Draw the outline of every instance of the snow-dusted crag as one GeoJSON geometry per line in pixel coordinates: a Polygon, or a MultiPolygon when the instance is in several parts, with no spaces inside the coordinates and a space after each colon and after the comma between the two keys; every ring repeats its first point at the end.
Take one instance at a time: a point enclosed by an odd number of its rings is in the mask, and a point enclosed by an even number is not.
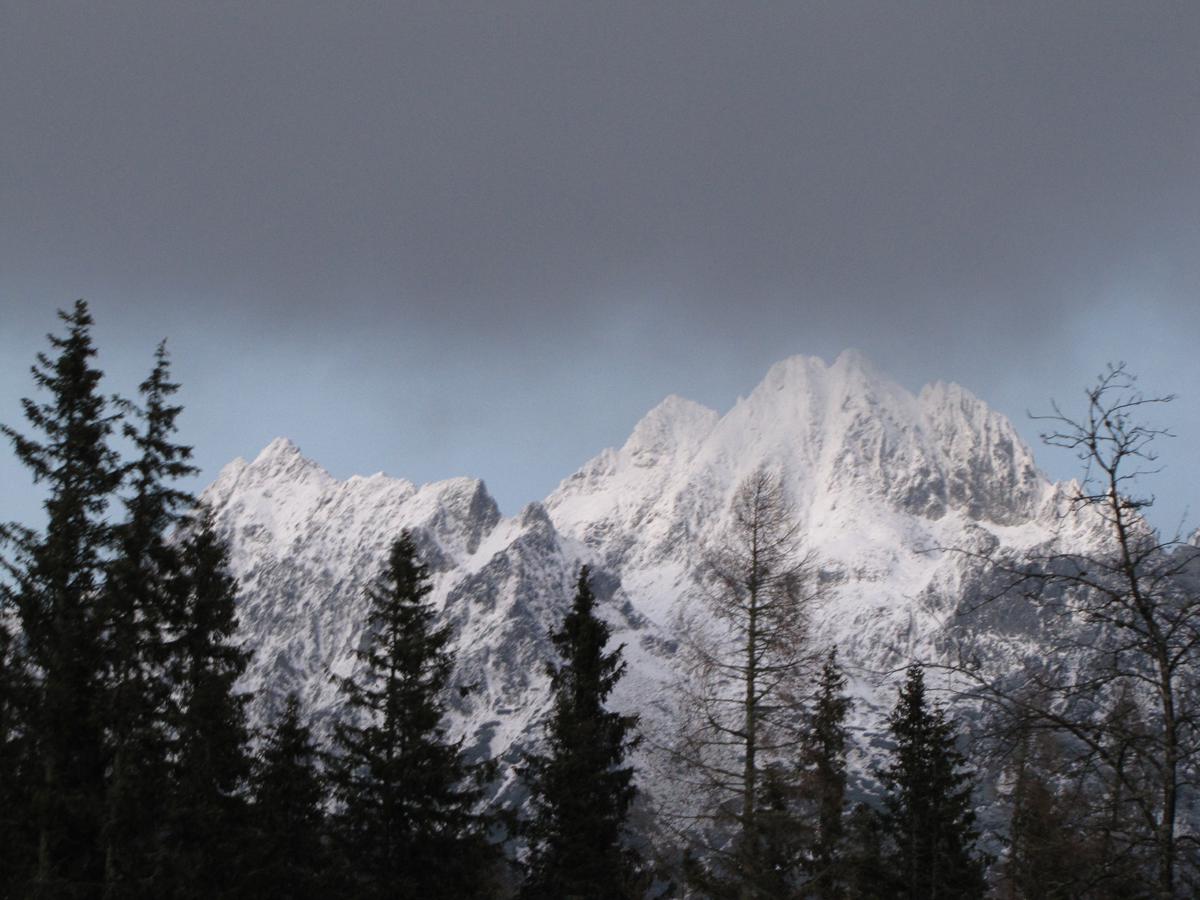
{"type": "Polygon", "coordinates": [[[547,635],[568,603],[579,564],[593,564],[596,586],[631,665],[617,702],[644,712],[651,723],[667,713],[662,688],[674,675],[673,622],[694,596],[694,581],[704,544],[719,539],[738,482],[761,465],[780,474],[794,503],[808,547],[816,553],[827,592],[814,624],[818,641],[837,644],[855,675],[863,722],[886,697],[871,676],[932,649],[970,581],[965,557],[939,547],[1025,548],[1053,538],[1061,491],[1045,479],[1010,423],[958,385],[935,384],[914,395],[878,374],[860,355],[848,351],[829,366],[815,358],[793,357],[774,366],[760,385],[724,415],[679,397],[669,397],[644,417],[622,448],[603,451],[540,502],[504,519],[481,481],[463,477],[421,486],[381,474],[337,481],[283,438],[273,442],[252,462],[231,462],[203,496],[232,547],[232,565],[241,585],[243,628],[256,657],[246,679],[268,710],[289,690],[298,690],[320,717],[328,718],[338,702],[331,676],[348,673],[364,628],[364,588],[381,567],[387,547],[403,527],[416,530],[435,575],[435,600],[456,629],[460,684],[478,688],[454,707],[455,726],[474,747],[512,759],[532,733],[546,703],[547,635]]]}

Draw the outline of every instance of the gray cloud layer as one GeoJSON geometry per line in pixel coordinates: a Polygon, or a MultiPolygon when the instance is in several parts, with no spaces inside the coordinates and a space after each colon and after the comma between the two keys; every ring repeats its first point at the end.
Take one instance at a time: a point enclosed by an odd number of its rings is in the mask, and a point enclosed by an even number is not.
{"type": "MultiPolygon", "coordinates": [[[[465,471],[486,476],[508,508],[539,495],[600,446],[619,440],[641,411],[672,390],[722,407],[782,355],[858,346],[908,384],[953,377],[1015,416],[1055,395],[1068,401],[1108,358],[1125,357],[1156,387],[1184,394],[1172,413],[1184,435],[1200,440],[1195,339],[1200,333],[1200,7],[1195,4],[928,4],[508,3],[344,4],[149,3],[0,5],[0,418],[11,422],[38,336],[52,326],[52,309],[83,295],[94,301],[111,370],[132,384],[157,337],[170,333],[188,392],[190,434],[209,468],[282,432],[340,472],[381,467],[422,479],[465,471]]],[[[1173,515],[1200,501],[1188,454],[1177,450],[1165,501],[1173,515]]]]}

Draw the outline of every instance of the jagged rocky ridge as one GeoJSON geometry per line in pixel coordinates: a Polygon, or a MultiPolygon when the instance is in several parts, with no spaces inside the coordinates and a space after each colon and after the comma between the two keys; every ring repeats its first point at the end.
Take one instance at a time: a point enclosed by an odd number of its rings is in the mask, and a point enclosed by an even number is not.
{"type": "MultiPolygon", "coordinates": [[[[666,728],[671,717],[668,686],[675,674],[675,618],[696,599],[694,581],[704,543],[720,538],[735,486],[759,465],[781,473],[796,505],[807,547],[816,552],[827,595],[813,622],[817,644],[836,643],[853,676],[857,723],[868,749],[894,693],[880,674],[939,651],[956,606],[982,590],[967,559],[946,547],[1020,551],[1056,540],[1080,545],[1094,538],[1086,526],[1059,516],[1065,489],[1046,480],[1010,423],[958,385],[933,384],[915,396],[877,373],[860,355],[848,351],[831,364],[796,356],[774,366],[758,388],[723,415],[680,397],[669,397],[644,417],[622,448],[606,450],[564,481],[549,497],[505,519],[479,479],[457,478],[421,486],[381,474],[338,481],[281,437],[251,462],[233,461],[203,494],[232,550],[232,566],[241,586],[241,623],[254,659],[244,684],[258,693],[257,717],[268,716],[290,690],[299,692],[320,723],[328,723],[339,702],[332,676],[349,673],[363,629],[366,585],[376,576],[388,546],[402,528],[415,529],[434,572],[434,598],[457,633],[458,683],[476,690],[454,701],[454,729],[472,747],[511,763],[535,736],[548,699],[544,664],[552,655],[547,635],[566,609],[579,564],[592,564],[598,594],[630,664],[615,704],[641,712],[646,729],[666,728]]],[[[992,618],[976,626],[1010,631],[1034,625],[992,618]]],[[[652,766],[648,788],[670,775],[652,766]]]]}

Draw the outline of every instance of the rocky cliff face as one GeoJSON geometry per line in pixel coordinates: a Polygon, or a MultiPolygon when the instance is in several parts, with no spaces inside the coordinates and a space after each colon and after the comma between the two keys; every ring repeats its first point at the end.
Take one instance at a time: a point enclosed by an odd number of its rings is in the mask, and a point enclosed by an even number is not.
{"type": "MultiPolygon", "coordinates": [[[[338,697],[330,676],[351,672],[363,629],[366,585],[376,576],[391,541],[403,527],[416,530],[434,574],[434,599],[457,633],[458,683],[478,688],[454,707],[454,728],[479,750],[511,761],[532,736],[547,704],[544,662],[552,657],[547,636],[567,606],[579,564],[593,565],[597,592],[630,664],[616,703],[642,712],[647,727],[661,727],[671,715],[664,689],[676,672],[674,621],[695,599],[694,580],[705,543],[720,540],[736,485],[759,466],[779,474],[795,506],[807,547],[816,553],[827,595],[814,616],[816,641],[837,644],[853,676],[859,722],[868,733],[878,725],[877,710],[893,699],[879,675],[917,655],[933,653],[962,595],[978,588],[964,558],[943,547],[1022,549],[1056,539],[1061,491],[1043,477],[1010,423],[958,385],[935,384],[914,395],[878,374],[860,355],[846,352],[832,364],[798,356],[775,365],[760,385],[724,415],[674,396],[646,414],[622,448],[603,451],[540,502],[504,519],[481,481],[463,477],[421,486],[382,474],[337,481],[283,438],[273,442],[252,462],[231,462],[203,496],[232,547],[232,565],[241,585],[243,629],[255,656],[245,684],[261,693],[259,714],[268,714],[288,691],[297,690],[322,722],[335,712],[338,697]]],[[[978,627],[1011,628],[1001,620],[978,627]]]]}

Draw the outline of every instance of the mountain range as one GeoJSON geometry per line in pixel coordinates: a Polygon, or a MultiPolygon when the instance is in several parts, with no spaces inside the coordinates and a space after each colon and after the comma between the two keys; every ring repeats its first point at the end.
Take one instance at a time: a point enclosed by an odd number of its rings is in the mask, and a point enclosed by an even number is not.
{"type": "MultiPolygon", "coordinates": [[[[230,548],[232,569],[240,584],[240,620],[247,646],[255,653],[243,685],[257,693],[255,715],[260,721],[276,711],[289,691],[300,695],[321,730],[339,713],[335,676],[351,673],[364,630],[367,587],[379,573],[388,547],[402,529],[412,529],[434,576],[433,601],[453,627],[458,664],[453,691],[451,728],[475,753],[501,758],[502,792],[516,789],[511,764],[535,741],[549,702],[545,664],[554,657],[548,637],[569,604],[580,564],[591,565],[594,589],[629,664],[613,701],[618,708],[639,712],[648,734],[670,728],[673,685],[679,677],[679,621],[700,603],[697,580],[705,550],[723,540],[733,494],[746,475],[763,468],[779,477],[792,504],[805,550],[812,553],[823,595],[811,622],[814,647],[836,646],[851,678],[859,764],[869,759],[894,695],[893,674],[911,660],[942,654],[957,611],[984,590],[970,556],[957,550],[1019,552],[1056,542],[1079,547],[1095,539],[1087,523],[1062,515],[1069,487],[1048,481],[1009,421],[959,385],[935,383],[914,394],[877,372],[860,354],[848,350],[831,363],[801,355],[776,363],[756,389],[723,414],[673,395],[645,414],[622,447],[603,450],[544,498],[505,518],[482,481],[465,476],[423,485],[381,474],[337,480],[285,438],[274,439],[253,461],[233,460],[202,495],[230,548]]],[[[1035,624],[994,615],[970,626],[984,633],[1028,629],[1035,640],[1035,624]]],[[[668,780],[670,772],[648,765],[648,788],[668,780]]]]}

